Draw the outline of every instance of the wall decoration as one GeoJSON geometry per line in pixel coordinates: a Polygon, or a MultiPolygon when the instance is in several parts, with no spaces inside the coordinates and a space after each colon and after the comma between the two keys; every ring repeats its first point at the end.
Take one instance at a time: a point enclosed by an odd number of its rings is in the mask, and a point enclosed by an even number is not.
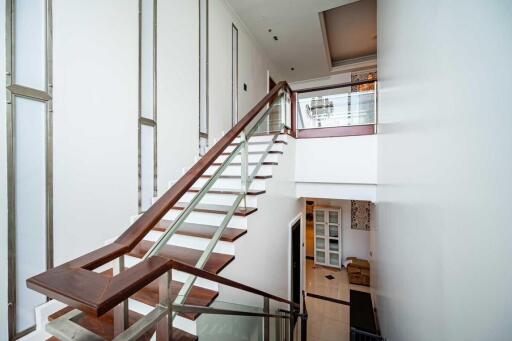
{"type": "MultiPolygon", "coordinates": [[[[377,72],[375,71],[361,71],[359,72],[353,72],[351,75],[351,82],[356,82],[370,80],[377,80],[377,72]]],[[[353,92],[364,91],[369,91],[374,90],[374,84],[370,83],[371,84],[367,84],[356,86],[352,86],[352,90],[353,92]]]]}
{"type": "Polygon", "coordinates": [[[371,203],[368,201],[361,201],[351,200],[351,228],[357,230],[361,230],[370,231],[370,207],[371,203]]]}

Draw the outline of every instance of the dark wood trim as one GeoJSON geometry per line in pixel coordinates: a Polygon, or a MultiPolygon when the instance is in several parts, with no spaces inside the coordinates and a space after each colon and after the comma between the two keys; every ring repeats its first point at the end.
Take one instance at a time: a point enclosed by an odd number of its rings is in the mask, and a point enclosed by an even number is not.
{"type": "MultiPolygon", "coordinates": [[[[278,165],[278,162],[272,162],[265,161],[261,163],[263,164],[261,165],[278,165]]],[[[230,163],[230,166],[239,166],[242,164],[239,162],[234,162],[230,163]]],[[[260,163],[258,162],[249,162],[248,164],[249,166],[254,165],[256,165],[260,163]]],[[[212,164],[214,166],[221,166],[222,164],[222,162],[217,162],[212,164]]],[[[211,192],[210,190],[209,192],[211,192]]]]}
{"type": "Polygon", "coordinates": [[[194,184],[199,178],[215,161],[252,120],[261,115],[262,110],[267,104],[282,88],[287,87],[287,82],[281,81],[260,101],[194,165],[137,220],[114,242],[52,269],[28,279],[26,284],[29,288],[87,313],[97,316],[102,315],[171,269],[181,270],[219,283],[250,292],[282,302],[294,305],[294,303],[284,299],[190,266],[159,256],[154,256],[142,261],[111,278],[107,278],[101,274],[91,271],[108,262],[133,250],[145,236],[151,230],[162,220],[165,215],[194,184]]]}
{"type": "MultiPolygon", "coordinates": [[[[259,154],[263,154],[266,152],[262,151],[251,151],[247,153],[251,155],[259,154]]],[[[283,151],[277,151],[272,150],[268,151],[268,154],[283,154],[283,151]]],[[[220,155],[227,156],[231,154],[231,152],[225,152],[227,153],[223,153],[220,155]]]]}
{"type": "MultiPolygon", "coordinates": [[[[264,141],[250,142],[249,140],[248,144],[251,145],[265,145],[269,143],[268,141],[264,141]]],[[[274,141],[274,144],[283,144],[287,145],[288,143],[285,141],[281,140],[278,140],[274,141]]],[[[240,144],[238,143],[233,143],[229,145],[232,146],[237,146],[240,144]]]]}
{"type": "MultiPolygon", "coordinates": [[[[239,179],[242,177],[239,175],[222,175],[218,177],[222,179],[239,179]]],[[[272,175],[257,175],[253,178],[256,179],[268,179],[272,178],[272,175]]],[[[201,178],[210,178],[213,176],[211,175],[202,175],[201,178]]]]}
{"type": "Polygon", "coordinates": [[[330,85],[316,87],[293,90],[297,93],[303,93],[317,91],[327,90],[337,88],[349,87],[356,86],[373,83],[377,81],[378,80],[366,80],[362,81],[346,83],[342,83],[330,85]]]}
{"type": "Polygon", "coordinates": [[[291,133],[290,135],[295,138],[297,137],[297,129],[296,125],[297,117],[297,92],[291,92],[291,133]]]}
{"type": "Polygon", "coordinates": [[[351,136],[370,135],[374,134],[374,124],[369,124],[367,125],[349,126],[324,128],[304,129],[298,130],[298,134],[297,138],[301,139],[304,138],[311,138],[334,137],[351,136]]]}

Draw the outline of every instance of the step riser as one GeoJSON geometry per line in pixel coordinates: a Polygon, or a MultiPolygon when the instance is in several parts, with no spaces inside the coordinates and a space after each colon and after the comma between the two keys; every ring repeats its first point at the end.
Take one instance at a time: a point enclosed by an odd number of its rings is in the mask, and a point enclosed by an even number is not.
{"type": "MultiPolygon", "coordinates": [[[[203,251],[205,250],[210,240],[208,239],[191,236],[176,234],[174,234],[171,238],[166,244],[184,247],[203,251]]],[[[235,254],[235,248],[234,243],[225,241],[218,241],[213,251],[219,253],[233,255],[235,254]]],[[[163,233],[158,231],[150,231],[143,239],[154,242],[158,240],[163,233]]]]}
{"type": "MultiPolygon", "coordinates": [[[[241,190],[241,181],[238,177],[238,179],[221,178],[216,180],[214,184],[213,189],[228,189],[241,190]]],[[[251,184],[250,189],[259,190],[265,190],[265,179],[254,179],[251,184]]],[[[193,187],[196,188],[202,188],[205,183],[210,179],[208,178],[199,178],[196,182],[193,187]]]]}
{"type": "MultiPolygon", "coordinates": [[[[216,226],[220,226],[221,223],[225,216],[226,215],[221,214],[198,212],[193,212],[187,217],[186,221],[191,223],[211,225],[216,226]]],[[[247,217],[233,216],[227,226],[230,227],[245,229],[247,228],[247,217]]],[[[175,220],[181,211],[177,210],[171,210],[165,215],[164,219],[175,220]]]]}
{"type": "MultiPolygon", "coordinates": [[[[264,151],[268,148],[268,144],[249,144],[248,148],[249,152],[260,151],[264,151]]],[[[284,144],[280,143],[276,144],[274,144],[271,149],[271,150],[276,151],[283,151],[284,149],[284,144]]],[[[224,153],[230,153],[238,146],[228,146],[224,151],[224,153]]]]}
{"type": "MultiPolygon", "coordinates": [[[[200,287],[211,290],[215,291],[219,291],[218,283],[198,277],[196,280],[194,285],[200,287]]],[[[190,274],[188,274],[180,271],[172,270],[172,276],[173,280],[184,284],[190,274]]],[[[125,263],[127,267],[131,267],[139,263],[141,259],[131,256],[125,256],[125,263]]]]}
{"type": "MultiPolygon", "coordinates": [[[[207,194],[201,199],[201,203],[204,204],[226,205],[228,206],[232,205],[237,195],[231,194],[207,194]]],[[[249,195],[246,197],[247,203],[245,204],[249,207],[257,207],[257,195],[249,195]]],[[[187,192],[182,198],[179,202],[190,202],[197,193],[191,192],[187,192]]]]}
{"type": "MultiPolygon", "coordinates": [[[[269,162],[278,162],[280,154],[269,154],[265,157],[264,161],[269,162]]],[[[262,154],[249,154],[248,157],[248,161],[251,162],[259,162],[262,154]]],[[[220,155],[216,160],[215,162],[218,163],[225,161],[228,156],[226,155],[220,155]]],[[[240,155],[238,155],[234,157],[233,162],[236,163],[241,163],[241,159],[240,155]]]]}

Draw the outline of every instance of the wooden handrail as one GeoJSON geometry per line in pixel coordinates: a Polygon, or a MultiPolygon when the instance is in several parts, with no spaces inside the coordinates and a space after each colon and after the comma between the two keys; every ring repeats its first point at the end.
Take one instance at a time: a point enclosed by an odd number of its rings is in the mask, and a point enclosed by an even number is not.
{"type": "Polygon", "coordinates": [[[274,97],[283,88],[289,88],[287,82],[280,82],[261,100],[192,167],[114,242],[64,264],[28,279],[27,286],[32,289],[87,313],[100,316],[147,285],[167,271],[173,268],[189,272],[198,276],[216,280],[220,283],[235,287],[283,302],[294,304],[286,300],[179,262],[158,256],[154,256],[147,259],[111,278],[96,273],[92,270],[131,251],[144,237],[164,216],[192,186],[220,155],[274,97]]]}
{"type": "Polygon", "coordinates": [[[295,308],[300,309],[300,305],[296,303],[212,273],[177,261],[159,256],[152,256],[145,260],[111,278],[106,277],[99,273],[79,268],[72,268],[60,266],[26,280],[29,288],[56,299],[64,303],[94,316],[100,316],[112,309],[117,305],[146,286],[165,273],[173,269],[185,272],[193,275],[277,301],[288,304],[295,308]]]}

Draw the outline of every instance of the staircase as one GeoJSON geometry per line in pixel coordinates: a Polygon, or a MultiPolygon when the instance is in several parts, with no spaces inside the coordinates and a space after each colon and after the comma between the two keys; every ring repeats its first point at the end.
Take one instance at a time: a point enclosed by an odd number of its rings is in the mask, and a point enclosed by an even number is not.
{"type": "MultiPolygon", "coordinates": [[[[218,298],[220,284],[262,295],[264,299],[263,311],[256,313],[263,318],[263,338],[267,341],[269,333],[269,298],[291,305],[290,310],[282,317],[286,321],[292,321],[293,316],[298,316],[292,302],[217,276],[236,259],[236,242],[251,232],[251,227],[258,218],[258,201],[265,197],[267,185],[288,145],[288,135],[282,132],[283,125],[276,131],[262,131],[263,123],[270,113],[285,107],[286,83],[281,82],[277,86],[176,183],[170,183],[169,189],[162,197],[154,198],[154,203],[144,214],[132,218],[132,226],[124,234],[103,248],[28,280],[28,286],[55,299],[40,307],[37,330],[26,339],[77,340],[169,340],[198,340],[197,320],[203,314],[210,314],[208,309],[218,298]],[[162,278],[171,279],[167,296],[163,296],[162,278]],[[266,103],[276,94],[280,94],[267,110],[263,109],[266,103]],[[170,336],[162,325],[162,320],[172,327],[170,336]],[[111,287],[121,288],[104,299],[111,287]],[[69,281],[69,287],[62,282],[69,281]],[[124,280],[115,281],[123,276],[124,280]]],[[[291,333],[285,334],[282,339],[287,339],[291,333]]]]}

